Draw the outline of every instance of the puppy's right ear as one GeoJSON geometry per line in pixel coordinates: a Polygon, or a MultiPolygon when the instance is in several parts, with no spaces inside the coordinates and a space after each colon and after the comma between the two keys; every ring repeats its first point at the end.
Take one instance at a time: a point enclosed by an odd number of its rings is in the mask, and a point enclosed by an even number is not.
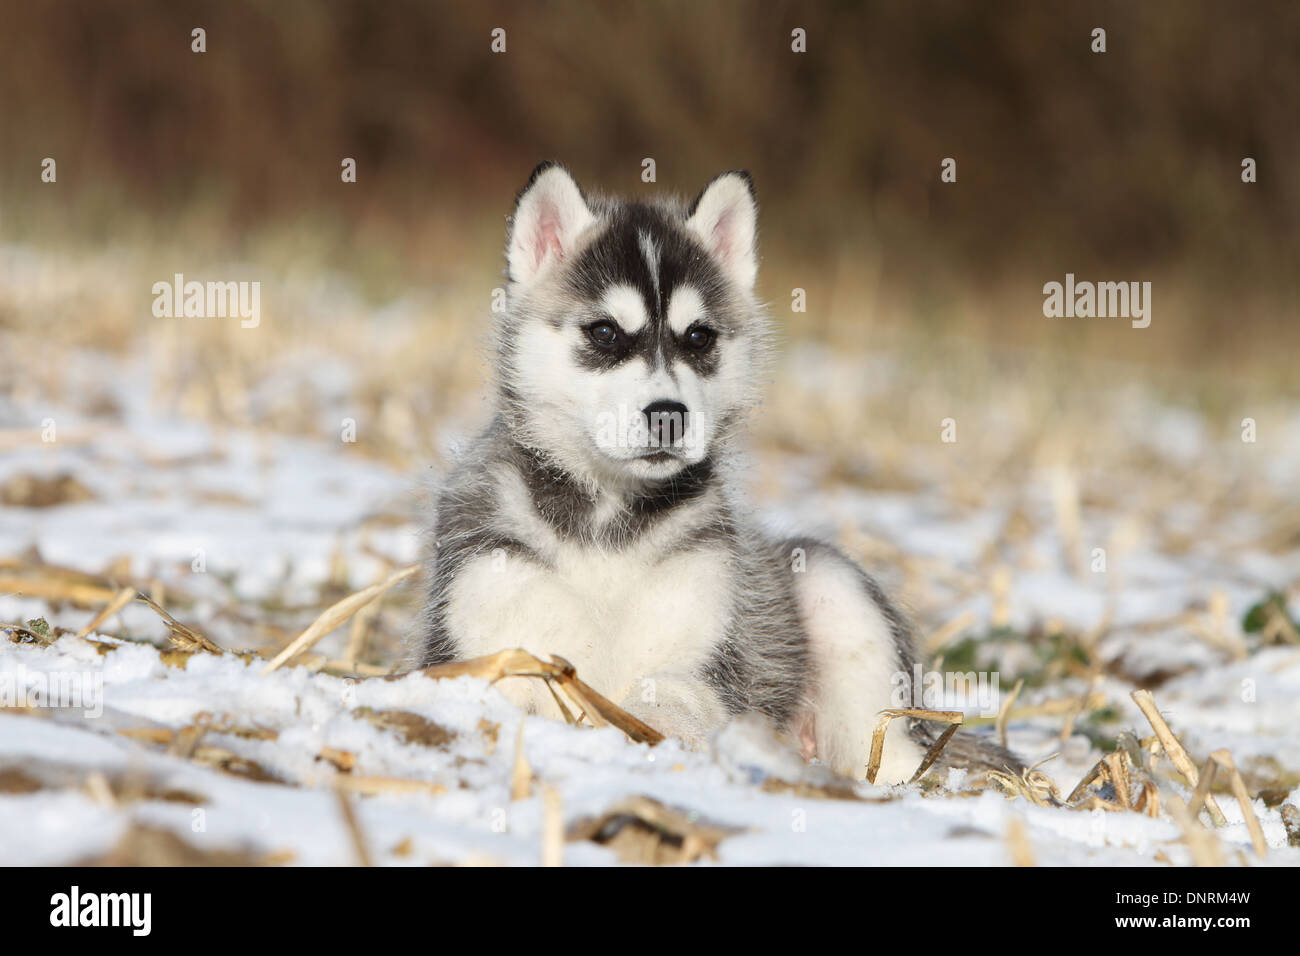
{"type": "Polygon", "coordinates": [[[576,182],[563,166],[547,161],[537,167],[518,197],[508,239],[507,258],[509,277],[513,282],[526,284],[543,271],[570,254],[578,237],[596,220],[586,203],[576,182]]]}

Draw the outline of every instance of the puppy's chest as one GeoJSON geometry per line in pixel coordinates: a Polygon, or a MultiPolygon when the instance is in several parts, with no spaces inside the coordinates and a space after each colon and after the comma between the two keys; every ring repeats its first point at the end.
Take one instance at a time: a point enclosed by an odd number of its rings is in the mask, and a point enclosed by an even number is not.
{"type": "Polygon", "coordinates": [[[471,657],[518,645],[539,654],[559,654],[575,665],[586,680],[611,694],[629,691],[637,680],[660,672],[694,670],[705,663],[726,633],[734,605],[734,569],[729,555],[720,549],[702,548],[657,554],[563,546],[550,553],[545,564],[522,556],[497,554],[476,559],[463,568],[451,590],[450,621],[463,655],[471,657]]]}

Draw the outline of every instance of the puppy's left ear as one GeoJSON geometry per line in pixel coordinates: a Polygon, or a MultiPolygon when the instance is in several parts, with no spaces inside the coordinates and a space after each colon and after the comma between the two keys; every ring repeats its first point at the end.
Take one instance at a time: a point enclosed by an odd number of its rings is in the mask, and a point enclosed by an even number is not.
{"type": "Polygon", "coordinates": [[[705,247],[723,268],[728,277],[746,290],[753,289],[757,272],[756,237],[757,207],[752,179],[748,171],[736,170],[720,174],[707,184],[690,207],[687,226],[699,236],[705,247]]]}

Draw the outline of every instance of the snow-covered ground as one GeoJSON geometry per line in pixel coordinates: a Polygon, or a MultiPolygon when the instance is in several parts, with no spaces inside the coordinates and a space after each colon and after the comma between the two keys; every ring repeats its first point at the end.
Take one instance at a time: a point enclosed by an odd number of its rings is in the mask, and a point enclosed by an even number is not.
{"type": "MultiPolygon", "coordinates": [[[[524,717],[482,679],[352,679],[323,672],[319,665],[344,655],[349,627],[329,635],[311,665],[262,674],[264,659],[232,652],[279,648],[334,600],[418,558],[422,469],[404,469],[364,456],[344,440],[212,427],[151,399],[149,362],[76,352],[64,369],[111,392],[112,413],[96,417],[73,389],[64,405],[17,393],[0,410],[0,624],[45,618],[58,638],[0,638],[0,864],[52,864],[99,858],[138,844],[141,828],[173,832],[198,853],[239,853],[239,859],[334,865],[358,860],[357,835],[374,862],[536,864],[553,851],[556,814],[576,836],[585,821],[647,797],[667,812],[681,836],[700,828],[704,858],[727,864],[1006,864],[1027,857],[1043,865],[1183,865],[1193,858],[1167,810],[1160,816],[1036,806],[997,789],[970,790],[958,774],[939,787],[880,787],[835,780],[805,764],[761,727],[743,720],[723,731],[708,754],[628,742],[617,730],[581,728],[524,717]],[[24,581],[92,585],[108,590],[128,582],[158,596],[171,612],[229,652],[178,655],[167,650],[166,627],[151,609],[133,603],[84,638],[76,636],[102,605],[24,588],[24,581]],[[68,479],[53,501],[37,505],[23,496],[34,482],[68,479]],[[357,820],[350,828],[338,790],[357,820]]],[[[1029,681],[1009,724],[1009,744],[1043,768],[1064,797],[1099,758],[1097,743],[1125,730],[1152,732],[1128,695],[1149,680],[1164,715],[1197,762],[1227,747],[1255,790],[1288,791],[1300,803],[1300,646],[1283,639],[1264,644],[1242,630],[1243,615],[1270,590],[1290,589],[1292,619],[1300,556],[1295,547],[1258,547],[1278,514],[1244,507],[1227,518],[1191,494],[1171,508],[1143,509],[1143,485],[1117,463],[1087,462],[1065,474],[1052,462],[1035,463],[954,505],[937,443],[916,451],[914,477],[897,491],[828,479],[816,455],[769,443],[756,451],[759,493],[774,523],[833,535],[907,597],[934,652],[953,655],[959,646],[974,663],[957,668],[1041,675],[1029,681]],[[1094,667],[1053,667],[1021,635],[1088,634],[1094,667]],[[1089,689],[1105,698],[1077,715],[1076,731],[1062,740],[1067,713],[1051,703],[1080,699],[1089,689]],[[1113,497],[1127,498],[1130,511],[1158,515],[1135,526],[1126,525],[1113,497]],[[1109,550],[1105,574],[1091,569],[1094,539],[1109,550]],[[1062,533],[1080,552],[1083,571],[1062,558],[1062,533]]],[[[1194,469],[1229,461],[1196,419],[1150,403],[1133,461],[1194,469]]],[[[880,380],[821,351],[799,350],[786,365],[784,393],[880,380]]],[[[1263,476],[1263,500],[1296,502],[1300,420],[1285,421],[1263,476]]],[[[383,617],[362,660],[394,668],[401,661],[395,637],[413,620],[412,588],[386,597],[383,617]]],[[[1275,865],[1300,863],[1300,848],[1288,846],[1277,793],[1253,801],[1275,865]]],[[[1216,830],[1225,862],[1257,864],[1240,807],[1226,794],[1218,796],[1229,825],[1216,830]]],[[[614,864],[618,843],[573,839],[563,844],[563,861],[574,864],[614,864]]]]}

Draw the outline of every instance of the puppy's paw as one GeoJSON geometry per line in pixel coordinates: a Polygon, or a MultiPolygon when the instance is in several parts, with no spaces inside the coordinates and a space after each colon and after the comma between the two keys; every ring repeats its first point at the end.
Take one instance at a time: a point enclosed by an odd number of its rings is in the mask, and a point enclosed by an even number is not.
{"type": "Polygon", "coordinates": [[[653,676],[642,681],[640,687],[627,695],[618,705],[664,735],[679,739],[693,750],[705,750],[711,734],[725,724],[728,715],[710,686],[701,681],[685,680],[670,676],[653,676]]]}

